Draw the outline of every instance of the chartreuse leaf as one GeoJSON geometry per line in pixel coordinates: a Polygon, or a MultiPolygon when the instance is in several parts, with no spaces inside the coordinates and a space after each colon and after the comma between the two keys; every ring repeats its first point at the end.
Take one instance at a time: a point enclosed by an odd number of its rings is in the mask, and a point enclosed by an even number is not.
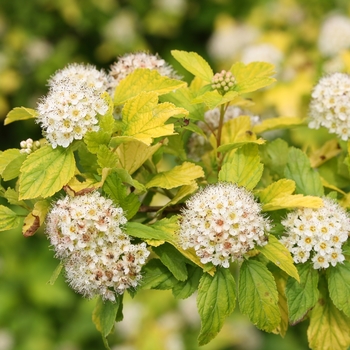
{"type": "Polygon", "coordinates": [[[292,180],[286,179],[282,179],[273,183],[263,190],[259,191],[258,195],[262,204],[263,204],[262,209],[264,211],[268,211],[289,208],[302,207],[319,208],[323,206],[323,202],[321,198],[312,196],[292,195],[295,189],[295,182],[292,180]]]}
{"type": "Polygon", "coordinates": [[[174,124],[169,124],[165,125],[165,122],[171,117],[175,115],[182,114],[187,115],[189,112],[182,108],[179,108],[172,104],[167,102],[158,104],[158,95],[154,92],[143,92],[134,98],[127,101],[123,109],[122,117],[122,121],[124,125],[123,130],[123,136],[130,136],[145,143],[145,144],[150,145],[154,138],[173,134],[174,130],[174,124]]]}
{"type": "Polygon", "coordinates": [[[275,236],[271,235],[270,234],[268,244],[264,246],[256,246],[256,249],[260,251],[266,258],[272,262],[281,269],[298,281],[299,281],[299,277],[297,269],[293,263],[293,259],[288,249],[281,243],[279,241],[275,236]]]}
{"type": "Polygon", "coordinates": [[[235,183],[239,186],[243,186],[249,190],[253,189],[259,181],[262,175],[263,169],[263,164],[260,163],[260,158],[257,145],[253,144],[246,144],[236,151],[228,154],[225,159],[222,167],[219,173],[219,181],[225,181],[235,183]]]}
{"type": "Polygon", "coordinates": [[[173,168],[172,170],[159,173],[152,178],[146,185],[147,188],[155,187],[159,187],[167,189],[178,187],[184,185],[191,185],[196,178],[204,177],[203,169],[199,166],[189,162],[185,162],[180,165],[173,168]]]}
{"type": "Polygon", "coordinates": [[[302,264],[296,264],[300,279],[300,283],[293,279],[289,278],[287,282],[286,289],[286,293],[288,306],[289,316],[290,323],[293,325],[301,321],[305,316],[310,309],[314,306],[318,299],[318,271],[314,269],[310,263],[306,263],[302,264]]]}
{"type": "Polygon", "coordinates": [[[114,169],[118,166],[119,162],[118,155],[105,145],[100,145],[97,154],[97,159],[98,165],[102,168],[100,169],[107,168],[114,169]]]}
{"type": "Polygon", "coordinates": [[[5,193],[4,194],[4,198],[6,198],[9,203],[13,205],[19,205],[17,206],[27,207],[26,203],[23,201],[19,201],[18,198],[19,194],[18,191],[15,190],[11,188],[7,188],[5,193]]]}
{"type": "Polygon", "coordinates": [[[182,254],[171,245],[167,243],[157,247],[153,247],[152,249],[158,256],[162,262],[172,273],[177,280],[181,281],[185,281],[188,277],[186,265],[186,260],[182,254]]]}
{"type": "Polygon", "coordinates": [[[238,92],[234,91],[229,91],[223,95],[222,95],[216,90],[212,91],[207,91],[201,95],[198,96],[192,100],[192,103],[196,104],[201,103],[205,103],[206,105],[209,109],[213,109],[219,106],[229,102],[233,102],[239,95],[238,92]]]}
{"type": "Polygon", "coordinates": [[[285,177],[294,180],[296,184],[296,192],[300,194],[309,195],[313,195],[322,197],[324,195],[324,191],[319,173],[318,173],[313,169],[311,168],[309,159],[307,158],[306,154],[299,149],[291,147],[288,153],[288,159],[285,170],[285,177]]]}
{"type": "Polygon", "coordinates": [[[45,198],[50,196],[61,190],[64,185],[74,176],[75,166],[75,161],[73,151],[69,148],[58,147],[54,149],[50,146],[44,146],[28,156],[21,167],[21,175],[19,181],[19,200],[26,199],[31,199],[41,197],[45,198]]]}
{"type": "Polygon", "coordinates": [[[22,232],[25,237],[28,237],[34,235],[35,233],[44,222],[48,211],[50,206],[49,202],[45,200],[43,200],[35,203],[32,212],[28,214],[24,221],[24,224],[22,228],[22,232]]]}
{"type": "Polygon", "coordinates": [[[160,97],[161,102],[167,101],[172,103],[176,106],[185,108],[189,113],[187,118],[194,121],[200,120],[204,120],[204,104],[195,103],[197,104],[191,103],[195,96],[193,92],[187,87],[182,88],[178,89],[160,97]]]}
{"type": "Polygon", "coordinates": [[[20,223],[20,219],[15,212],[10,209],[6,206],[0,205],[0,231],[3,231],[11,229],[16,228],[18,227],[20,223]]]}
{"type": "MultiPolygon", "coordinates": [[[[142,142],[137,140],[133,140],[133,141],[121,144],[117,149],[117,153],[119,158],[120,166],[124,169],[131,175],[144,164],[146,160],[150,158],[161,146],[161,143],[158,143],[152,146],[149,146],[142,142]]],[[[113,138],[110,145],[113,147],[113,138]]]]}
{"type": "Polygon", "coordinates": [[[20,171],[20,168],[23,162],[27,155],[23,154],[17,149],[8,149],[1,153],[0,154],[0,174],[5,181],[8,181],[15,178],[19,175],[20,171]]]}
{"type": "Polygon", "coordinates": [[[337,139],[331,139],[323,144],[320,148],[314,151],[310,156],[310,163],[312,168],[316,168],[332,158],[337,156],[338,155],[342,152],[341,148],[337,139]]]}
{"type": "Polygon", "coordinates": [[[243,261],[240,271],[238,294],[238,298],[241,312],[249,317],[253,324],[254,324],[260,329],[269,332],[271,332],[279,326],[281,318],[278,305],[278,294],[276,284],[272,274],[265,265],[260,262],[251,259],[243,261]]]}
{"type": "Polygon", "coordinates": [[[168,269],[168,268],[163,265],[160,259],[151,259],[147,264],[143,266],[142,271],[142,276],[143,276],[138,288],[141,289],[157,289],[164,290],[171,289],[177,284],[177,280],[173,275],[168,269]]]}
{"type": "Polygon", "coordinates": [[[0,153],[0,175],[1,175],[8,165],[10,163],[21,155],[19,149],[8,149],[0,153]]]}
{"type": "Polygon", "coordinates": [[[109,132],[101,130],[96,131],[98,132],[87,132],[84,137],[84,141],[86,145],[88,150],[93,154],[97,154],[99,150],[101,145],[103,145],[107,146],[109,143],[111,138],[111,134],[109,132]]]}
{"type": "Polygon", "coordinates": [[[339,263],[334,267],[331,266],[327,269],[328,285],[330,296],[334,304],[338,309],[342,311],[350,318],[350,261],[344,261],[343,264],[339,263]]]}
{"type": "Polygon", "coordinates": [[[236,80],[236,85],[234,90],[240,93],[240,94],[254,91],[271,84],[277,80],[271,77],[275,74],[273,65],[269,63],[263,62],[252,62],[247,65],[241,62],[238,62],[233,64],[230,70],[236,80]]]}
{"type": "Polygon", "coordinates": [[[200,78],[207,82],[211,82],[213,76],[213,72],[210,66],[201,56],[194,52],[189,52],[177,50],[172,50],[171,53],[176,60],[187,70],[195,76],[200,78]]]}
{"type": "Polygon", "coordinates": [[[114,94],[114,103],[117,105],[123,104],[128,100],[135,97],[142,92],[149,92],[151,91],[157,95],[160,95],[168,93],[182,87],[186,86],[186,82],[174,79],[171,79],[165,76],[160,75],[157,70],[152,70],[145,68],[138,68],[121,81],[117,87],[114,94]]]}
{"type": "Polygon", "coordinates": [[[111,332],[114,326],[116,319],[121,312],[123,305],[123,297],[124,296],[120,295],[116,297],[116,302],[107,301],[103,301],[100,296],[97,301],[94,309],[92,315],[92,319],[98,331],[101,333],[104,344],[107,349],[110,349],[108,344],[107,337],[111,332]]]}
{"type": "Polygon", "coordinates": [[[7,115],[4,121],[4,125],[7,125],[15,121],[25,120],[35,118],[37,117],[38,113],[33,109],[28,108],[24,107],[16,107],[10,111],[7,115]]]}
{"type": "Polygon", "coordinates": [[[141,203],[139,202],[138,198],[135,194],[127,192],[127,187],[123,184],[122,180],[117,173],[113,172],[106,179],[102,187],[104,192],[108,194],[110,198],[124,210],[124,214],[128,220],[132,218],[137,212],[139,208],[141,203]]]}
{"type": "Polygon", "coordinates": [[[236,287],[234,279],[229,270],[224,268],[218,268],[214,276],[205,273],[201,278],[198,289],[197,304],[198,310],[201,320],[201,328],[198,340],[200,346],[206,344],[218,334],[222,327],[225,320],[234,310],[236,302],[236,295],[235,291],[236,287]]]}
{"type": "Polygon", "coordinates": [[[310,348],[314,350],[347,350],[350,345],[350,319],[334,305],[328,294],[326,283],[320,283],[320,297],[310,313],[310,323],[307,332],[308,339],[310,348]]]}
{"type": "Polygon", "coordinates": [[[258,124],[253,127],[253,131],[258,134],[268,131],[279,129],[291,128],[297,126],[305,125],[305,119],[300,118],[296,117],[279,117],[275,118],[271,118],[263,120],[260,124],[258,124]]]}
{"type": "Polygon", "coordinates": [[[196,191],[198,188],[198,186],[196,182],[194,180],[191,184],[187,185],[181,187],[176,194],[165,206],[174,205],[178,203],[184,198],[196,191]]]}
{"type": "Polygon", "coordinates": [[[185,299],[192,295],[198,288],[199,282],[203,274],[203,270],[197,266],[187,265],[188,276],[187,280],[183,281],[180,281],[173,287],[172,292],[175,298],[180,299],[185,299]]]}

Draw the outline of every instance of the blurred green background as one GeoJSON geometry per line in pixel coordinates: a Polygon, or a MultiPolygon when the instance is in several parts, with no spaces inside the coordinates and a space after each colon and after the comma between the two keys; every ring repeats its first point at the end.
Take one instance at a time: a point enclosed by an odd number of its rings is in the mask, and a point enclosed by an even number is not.
{"type": "MultiPolygon", "coordinates": [[[[2,0],[0,6],[0,150],[19,147],[19,142],[30,137],[36,139],[41,137],[40,127],[32,121],[2,125],[7,112],[17,106],[35,108],[39,98],[46,93],[46,80],[57,70],[72,62],[94,63],[98,68],[108,69],[118,56],[135,51],[147,51],[157,53],[189,81],[191,77],[175,62],[170,53],[172,49],[194,51],[205,57],[215,70],[227,68],[236,60],[247,58],[249,47],[265,43],[273,47],[268,56],[276,66],[278,82],[273,88],[260,92],[255,99],[257,113],[265,116],[306,114],[309,92],[319,75],[333,69],[348,71],[350,59],[346,50],[337,56],[329,57],[320,53],[317,43],[323,21],[333,14],[350,17],[350,6],[347,0],[269,0],[247,0],[243,1],[225,0],[124,0],[33,0],[29,1],[2,0]]],[[[52,287],[48,282],[58,263],[42,231],[30,238],[23,238],[20,231],[0,232],[0,350],[82,350],[103,349],[102,341],[91,320],[94,301],[85,300],[70,290],[61,276],[52,287]]],[[[200,326],[194,297],[177,303],[168,292],[151,291],[141,293],[132,300],[126,296],[124,319],[109,338],[112,350],[172,350],[197,349],[196,338],[200,326]]],[[[308,348],[306,337],[307,322],[290,328],[284,340],[279,335],[265,334],[257,330],[240,313],[234,313],[216,339],[202,350],[266,350],[270,349],[301,350],[308,348]]]]}

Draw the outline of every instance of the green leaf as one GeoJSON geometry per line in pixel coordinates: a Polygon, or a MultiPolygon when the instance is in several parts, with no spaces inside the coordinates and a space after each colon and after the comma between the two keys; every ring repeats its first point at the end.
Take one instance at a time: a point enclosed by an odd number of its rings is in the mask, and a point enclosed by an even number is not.
{"type": "Polygon", "coordinates": [[[207,82],[211,82],[213,75],[214,75],[212,70],[208,63],[204,60],[201,56],[194,52],[189,52],[177,50],[172,50],[171,53],[176,60],[187,70],[195,76],[199,77],[207,82]]]}
{"type": "Polygon", "coordinates": [[[171,245],[167,243],[157,247],[153,247],[152,249],[159,257],[162,262],[172,273],[177,280],[181,281],[185,281],[188,277],[186,265],[186,260],[182,254],[171,245]]]}
{"type": "Polygon", "coordinates": [[[252,62],[247,65],[241,62],[237,62],[232,66],[230,70],[236,80],[235,91],[239,92],[240,94],[254,91],[269,85],[277,80],[271,77],[271,76],[275,74],[273,65],[269,63],[263,62],[252,62]]]}
{"type": "Polygon", "coordinates": [[[122,308],[122,303],[123,295],[116,297],[116,301],[114,303],[110,301],[103,301],[100,296],[97,301],[94,309],[92,315],[92,319],[98,331],[101,333],[105,346],[109,349],[107,337],[111,332],[113,328],[118,314],[122,308]]]}
{"type": "Polygon", "coordinates": [[[327,269],[328,285],[330,296],[334,304],[338,309],[342,311],[350,318],[350,261],[344,261],[343,263],[339,263],[334,267],[331,266],[327,269]]]}
{"type": "Polygon", "coordinates": [[[236,288],[234,279],[229,270],[224,268],[218,268],[214,276],[205,273],[202,277],[198,288],[197,305],[201,320],[201,328],[198,340],[200,346],[206,344],[218,334],[222,327],[226,318],[234,311],[236,301],[235,288],[236,288]]]}
{"type": "Polygon", "coordinates": [[[5,181],[11,180],[19,175],[19,169],[21,165],[26,157],[26,155],[21,153],[18,149],[8,149],[1,153],[0,154],[0,173],[2,177],[3,177],[5,181]]]}
{"type": "Polygon", "coordinates": [[[96,131],[98,132],[87,132],[84,137],[84,141],[86,145],[88,150],[93,154],[97,154],[99,151],[101,145],[106,145],[107,147],[111,139],[111,134],[108,132],[101,130],[96,131]]]}
{"type": "Polygon", "coordinates": [[[185,109],[179,108],[172,104],[167,102],[158,104],[158,95],[154,92],[143,92],[134,98],[127,101],[125,104],[122,115],[122,121],[124,125],[123,136],[130,136],[150,146],[154,138],[174,134],[174,124],[169,124],[165,125],[165,122],[174,115],[183,114],[187,115],[188,113],[185,109]]]}
{"type": "Polygon", "coordinates": [[[4,231],[19,227],[20,222],[20,219],[15,212],[5,206],[1,205],[0,206],[0,231],[4,231]]]}
{"type": "Polygon", "coordinates": [[[166,206],[173,205],[174,205],[178,203],[183,199],[194,192],[198,189],[198,186],[196,182],[194,182],[189,185],[182,186],[177,192],[175,196],[166,204],[166,206]]]}
{"type": "Polygon", "coordinates": [[[249,259],[244,261],[241,267],[240,272],[238,294],[239,303],[241,312],[249,317],[252,323],[256,325],[260,329],[269,332],[271,332],[276,329],[279,325],[281,318],[278,305],[278,294],[276,284],[272,274],[265,265],[257,261],[249,259]]]}
{"type": "Polygon", "coordinates": [[[21,175],[19,181],[19,200],[36,198],[40,196],[44,198],[51,196],[60,190],[74,176],[75,166],[75,161],[73,152],[70,148],[66,149],[61,147],[54,149],[50,146],[44,146],[28,156],[21,167],[21,175]]]}
{"type": "Polygon", "coordinates": [[[282,179],[273,183],[263,190],[259,191],[258,195],[260,200],[263,204],[262,210],[265,211],[277,210],[287,208],[304,207],[315,208],[319,208],[323,206],[323,202],[321,198],[318,197],[298,195],[292,195],[295,189],[295,182],[291,180],[287,179],[282,179]]]}
{"type": "Polygon", "coordinates": [[[263,246],[256,246],[256,249],[260,251],[266,258],[272,262],[281,269],[294,278],[299,282],[299,277],[298,272],[293,262],[293,259],[288,249],[281,243],[279,241],[275,236],[269,234],[269,240],[267,245],[263,246]]]}
{"type": "Polygon", "coordinates": [[[53,285],[54,285],[54,284],[62,271],[62,270],[64,266],[61,260],[60,262],[56,268],[55,269],[51,276],[49,282],[48,280],[48,284],[53,285]]]}
{"type": "Polygon", "coordinates": [[[248,144],[243,146],[235,152],[229,153],[226,157],[223,165],[219,173],[219,181],[226,181],[234,183],[240,186],[243,186],[249,190],[253,189],[257,184],[262,176],[263,168],[263,164],[260,163],[260,158],[257,145],[252,144],[248,144]]]}
{"type": "Polygon", "coordinates": [[[320,298],[316,303],[310,314],[310,323],[307,332],[310,348],[314,350],[347,350],[350,345],[350,319],[339,310],[335,306],[329,296],[326,286],[320,286],[320,298]]]}
{"type": "Polygon", "coordinates": [[[174,79],[171,79],[165,76],[160,75],[157,70],[152,70],[145,68],[138,68],[130,74],[124,79],[120,82],[115,91],[114,98],[114,104],[119,105],[123,104],[128,100],[137,96],[138,94],[143,93],[151,92],[157,95],[160,95],[168,93],[182,87],[186,86],[186,82],[174,79]]]}
{"type": "Polygon", "coordinates": [[[254,140],[240,141],[232,143],[222,145],[217,148],[217,152],[219,152],[224,153],[241,147],[248,144],[252,144],[261,145],[265,143],[265,140],[260,138],[261,139],[254,140]]]}
{"type": "Polygon", "coordinates": [[[159,187],[167,189],[171,189],[177,187],[185,185],[191,185],[196,178],[204,177],[204,173],[202,167],[189,162],[185,162],[180,165],[173,168],[172,170],[160,173],[154,176],[151,181],[149,181],[146,185],[147,188],[155,187],[159,187]]]}
{"type": "Polygon", "coordinates": [[[25,120],[30,119],[36,118],[38,114],[34,109],[32,109],[24,107],[16,107],[10,111],[7,115],[4,122],[4,125],[7,125],[15,121],[25,120]]]}
{"type": "Polygon", "coordinates": [[[296,192],[300,194],[318,196],[322,197],[324,195],[324,191],[321,180],[320,176],[315,170],[311,168],[309,160],[304,152],[297,148],[291,147],[288,153],[288,159],[285,170],[285,177],[294,180],[296,184],[296,192]]]}
{"type": "MultiPolygon", "coordinates": [[[[140,168],[162,145],[160,142],[152,146],[149,146],[138,140],[133,140],[133,141],[121,144],[118,148],[117,151],[121,167],[127,171],[130,175],[140,168]]],[[[112,138],[110,145],[113,148],[113,140],[112,138]]]]}
{"type": "Polygon", "coordinates": [[[310,263],[303,264],[296,264],[300,279],[300,284],[294,279],[289,278],[287,282],[286,289],[286,293],[288,305],[289,317],[290,323],[293,325],[301,321],[312,307],[314,306],[318,299],[318,271],[314,269],[310,263]]]}
{"type": "Polygon", "coordinates": [[[198,96],[192,100],[192,103],[196,104],[201,103],[205,103],[208,108],[209,109],[213,109],[221,105],[225,104],[229,102],[233,102],[239,95],[239,93],[235,91],[229,91],[223,95],[222,95],[216,90],[212,91],[207,91],[201,95],[198,96]]]}
{"type": "Polygon", "coordinates": [[[19,193],[15,190],[11,188],[7,188],[6,192],[4,194],[4,199],[5,197],[10,204],[19,206],[26,207],[26,203],[23,201],[19,201],[18,199],[19,193]]]}
{"type": "Polygon", "coordinates": [[[132,218],[137,212],[139,208],[141,203],[139,201],[137,196],[132,193],[127,193],[127,188],[120,178],[117,173],[113,172],[107,177],[103,185],[103,191],[108,194],[115,204],[117,204],[124,210],[124,214],[128,220],[132,218]]]}
{"type": "Polygon", "coordinates": [[[140,223],[134,222],[128,222],[125,227],[125,232],[129,235],[135,237],[141,238],[143,240],[155,240],[168,241],[168,242],[173,240],[173,236],[170,234],[164,231],[152,228],[151,226],[147,226],[140,223]]]}
{"type": "Polygon", "coordinates": [[[176,106],[185,108],[189,113],[187,117],[189,119],[195,121],[204,119],[204,105],[191,103],[195,96],[193,92],[187,87],[184,87],[169,93],[160,97],[160,100],[163,102],[167,101],[172,103],[176,106]]]}
{"type": "Polygon", "coordinates": [[[109,168],[113,169],[117,167],[119,163],[118,155],[105,145],[100,145],[97,154],[97,161],[99,165],[102,169],[105,168],[109,168]]]}
{"type": "Polygon", "coordinates": [[[304,125],[305,123],[305,119],[303,119],[296,117],[278,117],[276,118],[271,118],[263,120],[260,124],[258,124],[253,127],[253,131],[258,134],[264,132],[279,129],[291,128],[297,126],[304,125]]]}
{"type": "Polygon", "coordinates": [[[187,265],[188,275],[188,277],[186,281],[180,281],[173,287],[172,292],[175,298],[180,299],[185,299],[192,295],[198,288],[199,282],[203,274],[203,270],[197,266],[187,265]]]}
{"type": "Polygon", "coordinates": [[[143,266],[142,271],[142,275],[143,277],[139,285],[138,289],[156,289],[165,290],[173,288],[177,281],[173,275],[162,263],[159,259],[151,259],[147,264],[143,266]]]}

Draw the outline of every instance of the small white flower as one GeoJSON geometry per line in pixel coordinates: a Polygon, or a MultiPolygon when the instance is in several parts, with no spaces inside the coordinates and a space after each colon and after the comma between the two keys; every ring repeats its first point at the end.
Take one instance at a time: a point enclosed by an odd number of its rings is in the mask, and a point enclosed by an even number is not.
{"type": "Polygon", "coordinates": [[[345,259],[342,253],[342,245],[347,240],[350,229],[350,216],[346,211],[335,202],[328,198],[323,198],[323,207],[317,209],[305,208],[301,208],[289,213],[286,219],[281,222],[285,226],[286,235],[280,240],[292,254],[295,263],[305,263],[310,257],[315,269],[326,268],[331,264],[334,266],[345,259]]]}
{"type": "Polygon", "coordinates": [[[317,129],[321,126],[326,127],[330,133],[336,133],[342,140],[347,141],[350,136],[350,122],[349,118],[350,112],[350,75],[343,73],[336,73],[322,78],[313,90],[310,106],[310,111],[309,115],[311,120],[308,127],[317,129]]]}
{"type": "Polygon", "coordinates": [[[108,89],[108,78],[106,74],[89,65],[72,64],[65,68],[55,73],[50,79],[48,83],[50,88],[48,94],[42,99],[37,108],[38,112],[37,122],[41,124],[46,138],[51,144],[54,149],[58,146],[68,147],[72,143],[74,139],[81,139],[87,131],[95,131],[99,130],[97,114],[104,115],[108,109],[108,103],[100,95],[108,89]]]}
{"type": "Polygon", "coordinates": [[[149,254],[145,243],[135,245],[131,243],[130,238],[121,230],[127,221],[121,208],[113,206],[113,202],[103,197],[97,192],[71,198],[68,196],[56,202],[47,217],[47,226],[46,230],[58,258],[62,259],[65,269],[67,279],[73,289],[87,297],[91,298],[95,295],[101,295],[103,299],[115,301],[114,293],[123,293],[128,287],[136,287],[141,277],[141,268],[149,254]]]}
{"type": "Polygon", "coordinates": [[[184,249],[191,247],[195,249],[197,256],[201,258],[202,263],[206,263],[211,262],[215,265],[220,265],[224,267],[229,267],[229,262],[243,259],[244,254],[253,249],[255,245],[262,245],[266,244],[267,238],[267,232],[270,228],[269,221],[262,216],[260,206],[255,200],[252,194],[242,187],[228,183],[220,183],[213,185],[209,185],[190,198],[186,203],[187,208],[182,211],[182,216],[180,220],[179,238],[184,249]]]}

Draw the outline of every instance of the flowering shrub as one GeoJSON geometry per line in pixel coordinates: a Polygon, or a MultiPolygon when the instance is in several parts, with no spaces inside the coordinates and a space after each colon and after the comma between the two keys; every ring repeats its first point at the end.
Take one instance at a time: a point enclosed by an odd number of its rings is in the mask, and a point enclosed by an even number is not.
{"type": "Polygon", "coordinates": [[[350,345],[349,330],[350,305],[349,218],[345,208],[349,207],[348,185],[350,178],[347,133],[343,124],[341,134],[333,124],[347,120],[345,110],[333,108],[346,105],[346,75],[331,75],[330,94],[324,97],[322,84],[327,83],[326,76],[313,91],[309,118],[289,117],[259,118],[250,109],[256,91],[263,88],[267,94],[269,85],[275,82],[273,65],[265,62],[233,63],[229,69],[215,74],[207,62],[196,53],[174,50],[171,55],[195,78],[188,85],[161,57],[140,53],[121,57],[107,74],[92,66],[73,64],[59,71],[49,79],[49,92],[38,104],[37,109],[15,108],[7,116],[5,124],[31,118],[41,125],[44,138],[37,141],[22,141],[19,149],[8,149],[0,154],[1,194],[10,204],[0,206],[0,231],[22,226],[23,235],[30,238],[42,225],[60,262],[58,271],[63,270],[70,287],[87,298],[98,297],[93,319],[108,348],[107,337],[116,322],[122,318],[124,292],[141,293],[146,289],[171,290],[175,298],[185,299],[197,291],[197,306],[201,321],[199,345],[206,344],[217,335],[238,301],[240,310],[258,329],[285,335],[289,326],[309,317],[308,339],[311,349],[346,349],[350,345]],[[330,132],[337,135],[322,145],[305,151],[279,137],[284,129],[324,126],[324,121],[331,121],[330,132]],[[199,152],[193,134],[200,136],[207,147],[199,152]],[[14,206],[26,211],[24,223],[14,206]]]}

